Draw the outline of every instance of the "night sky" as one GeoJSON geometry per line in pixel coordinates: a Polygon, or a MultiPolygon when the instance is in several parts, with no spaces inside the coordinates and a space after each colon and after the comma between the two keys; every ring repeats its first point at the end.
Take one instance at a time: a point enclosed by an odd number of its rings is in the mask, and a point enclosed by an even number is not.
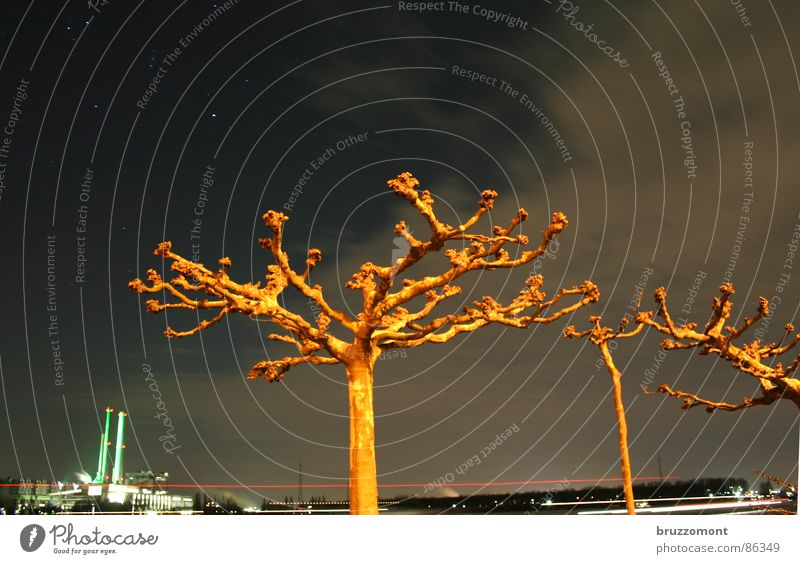
{"type": "MultiPolygon", "coordinates": [[[[335,306],[358,312],[360,295],[343,285],[365,260],[387,265],[397,254],[392,226],[405,218],[419,238],[427,234],[414,209],[387,189],[386,180],[408,169],[434,193],[442,219],[458,223],[473,213],[480,190],[494,188],[501,196],[482,230],[506,223],[521,206],[531,214],[523,229],[535,240],[554,210],[566,212],[571,224],[545,259],[518,272],[489,272],[461,279],[465,293],[441,306],[447,314],[486,294],[508,300],[532,271],[543,274],[548,292],[590,279],[600,287],[602,301],[562,322],[525,331],[493,326],[444,344],[410,349],[375,365],[375,400],[378,471],[381,484],[429,483],[450,475],[459,483],[616,479],[620,473],[610,380],[593,345],[560,337],[565,325],[587,326],[589,313],[603,315],[613,326],[642,292],[642,308],[651,309],[653,290],[666,285],[674,311],[703,324],[720,283],[735,282],[735,316],[753,315],[759,295],[781,299],[762,331],[764,341],[781,338],[784,323],[799,319],[800,271],[786,260],[800,237],[797,37],[800,13],[794,2],[538,1],[416,4],[349,0],[277,2],[24,2],[6,0],[0,4],[0,212],[3,311],[0,326],[0,475],[64,481],[95,472],[101,413],[107,405],[130,412],[125,470],[167,471],[174,483],[296,485],[301,461],[305,484],[347,484],[348,469],[347,380],[342,366],[295,367],[280,384],[243,379],[252,363],[291,354],[291,346],[264,340],[274,326],[235,316],[199,335],[169,342],[162,334],[167,322],[179,330],[198,324],[196,313],[146,315],[142,298],[127,289],[128,280],[165,265],[150,253],[159,241],[172,240],[174,251],[213,266],[222,255],[232,258],[231,277],[242,282],[262,279],[270,259],[256,240],[269,234],[260,217],[269,208],[286,212],[285,246],[299,270],[309,247],[321,248],[324,259],[312,276],[335,306]],[[490,456],[479,453],[508,428],[517,429],[490,456]],[[460,475],[455,470],[477,455],[481,462],[460,475]],[[173,437],[165,439],[164,415],[171,419],[173,437]]],[[[623,375],[634,477],[657,476],[660,456],[664,474],[689,479],[699,476],[754,477],[755,470],[798,481],[798,409],[788,400],[735,413],[682,410],[675,398],[643,395],[640,386],[667,382],[710,399],[736,402],[757,391],[757,382],[715,358],[680,350],[659,354],[659,337],[651,331],[615,350],[623,375]]],[[[285,305],[309,318],[315,313],[305,299],[286,289],[285,305]]],[[[285,490],[235,491],[241,501],[298,494],[285,490]]],[[[449,263],[442,255],[428,257],[417,273],[440,273],[449,263]]],[[[381,488],[381,496],[422,494],[423,487],[381,488]]],[[[479,487],[450,485],[434,495],[477,492],[479,487]]],[[[309,490],[305,494],[344,499],[347,490],[309,490]]],[[[494,486],[483,491],[513,491],[534,486],[494,486]]]]}

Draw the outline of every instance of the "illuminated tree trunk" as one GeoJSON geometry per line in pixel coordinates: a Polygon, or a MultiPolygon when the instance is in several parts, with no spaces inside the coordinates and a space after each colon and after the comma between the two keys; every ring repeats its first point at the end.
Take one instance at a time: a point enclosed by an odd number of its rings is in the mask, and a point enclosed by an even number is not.
{"type": "Polygon", "coordinates": [[[632,477],[627,438],[627,425],[622,397],[621,372],[616,368],[606,342],[601,345],[601,354],[612,379],[614,394],[615,409],[618,427],[620,458],[624,493],[626,502],[627,513],[631,515],[635,515],[635,500],[632,485],[632,477]]]}
{"type": "Polygon", "coordinates": [[[350,436],[350,473],[349,478],[350,514],[370,514],[374,515],[378,513],[378,493],[376,468],[373,398],[373,365],[370,360],[347,363],[346,370],[349,382],[350,436]]]}

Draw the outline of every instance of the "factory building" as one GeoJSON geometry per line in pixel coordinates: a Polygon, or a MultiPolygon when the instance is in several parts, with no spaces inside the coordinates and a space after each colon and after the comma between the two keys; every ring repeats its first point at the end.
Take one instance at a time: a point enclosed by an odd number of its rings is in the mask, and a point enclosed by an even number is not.
{"type": "Polygon", "coordinates": [[[35,481],[22,479],[15,483],[7,484],[2,493],[12,500],[10,507],[14,513],[45,512],[91,513],[104,512],[143,513],[178,512],[192,512],[194,500],[191,496],[176,495],[167,491],[168,472],[156,473],[146,470],[123,473],[125,420],[129,414],[123,411],[117,412],[117,422],[113,453],[113,465],[109,468],[112,444],[110,440],[112,408],[105,409],[105,424],[101,435],[97,463],[97,470],[93,478],[85,483],[51,483],[41,480],[35,481]]]}

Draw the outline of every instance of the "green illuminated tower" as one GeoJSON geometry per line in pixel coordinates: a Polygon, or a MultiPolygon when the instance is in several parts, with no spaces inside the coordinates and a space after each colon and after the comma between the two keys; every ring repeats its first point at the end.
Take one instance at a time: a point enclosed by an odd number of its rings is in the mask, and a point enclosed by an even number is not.
{"type": "Polygon", "coordinates": [[[100,442],[100,446],[98,462],[98,468],[97,473],[92,483],[104,483],[106,480],[106,474],[108,453],[110,426],[110,417],[113,409],[107,406],[106,411],[106,417],[104,431],[101,435],[100,442]]]}
{"type": "Polygon", "coordinates": [[[118,411],[118,422],[116,438],[115,458],[112,479],[112,483],[116,484],[120,483],[120,479],[124,477],[122,473],[123,449],[125,448],[123,440],[124,440],[124,421],[127,414],[122,411],[118,411]]]}

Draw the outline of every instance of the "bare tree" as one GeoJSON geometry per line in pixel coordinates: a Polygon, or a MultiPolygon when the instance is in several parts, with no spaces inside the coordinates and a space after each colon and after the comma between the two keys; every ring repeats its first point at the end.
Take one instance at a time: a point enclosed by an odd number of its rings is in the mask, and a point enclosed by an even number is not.
{"type": "Polygon", "coordinates": [[[174,253],[170,242],[160,243],[153,254],[172,261],[171,268],[177,275],[167,283],[155,270],[148,270],[148,284],[137,278],[128,284],[134,292],[163,294],[165,301],[147,300],[147,312],[159,312],[169,309],[214,310],[217,314],[185,332],[168,327],[164,334],[169,338],[190,336],[219,322],[230,313],[243,313],[255,319],[270,321],[289,334],[269,334],[267,338],[296,345],[299,355],[258,362],[250,369],[247,378],[279,381],[291,367],[302,364],[326,365],[343,364],[349,381],[350,445],[350,511],[355,514],[377,514],[377,488],[373,402],[373,368],[380,355],[390,349],[415,347],[428,343],[444,343],[463,333],[468,333],[493,323],[520,328],[551,322],[599,299],[599,292],[592,282],[562,289],[546,300],[540,275],[529,277],[519,295],[504,306],[489,295],[460,312],[436,317],[432,312],[445,300],[462,292],[453,282],[467,273],[521,267],[544,253],[552,239],[567,226],[567,218],[560,212],[554,213],[538,247],[522,251],[529,243],[527,235],[513,232],[529,215],[521,208],[506,227],[495,225],[490,235],[467,233],[493,207],[497,192],[484,189],[472,216],[461,225],[451,226],[436,217],[433,198],[428,190],[418,191],[419,181],[406,171],[387,183],[395,194],[409,201],[429,226],[431,234],[427,240],[417,240],[402,221],[395,226],[395,233],[408,241],[408,251],[391,265],[381,266],[366,261],[345,285],[362,293],[362,309],[355,317],[332,307],[324,297],[322,286],[309,284],[309,276],[322,257],[319,249],[309,249],[303,273],[293,270],[282,246],[283,225],[289,218],[281,212],[269,211],[262,217],[273,235],[258,241],[270,251],[275,262],[267,267],[266,283],[236,283],[228,275],[232,260],[223,257],[216,272],[174,253]],[[441,251],[451,266],[438,275],[406,279],[396,284],[397,277],[429,254],[441,251]],[[289,285],[318,306],[320,313],[313,322],[279,304],[279,296],[289,285]],[[328,330],[334,320],[352,336],[344,341],[328,330]],[[513,258],[505,248],[506,244],[520,247],[513,258]],[[572,304],[561,307],[563,299],[575,296],[572,304]]]}
{"type": "Polygon", "coordinates": [[[757,340],[737,345],[733,343],[762,318],[770,315],[769,301],[764,297],[760,297],[756,315],[751,318],[746,317],[740,326],[727,326],[733,304],[730,298],[734,293],[733,284],[727,283],[719,288],[720,296],[713,299],[711,316],[701,333],[696,322],[677,326],[670,315],[667,303],[667,293],[663,287],[655,290],[655,300],[658,305],[657,312],[639,312],[636,321],[654,328],[671,337],[661,342],[663,350],[688,349],[697,348],[701,355],[715,354],[727,361],[739,372],[754,377],[759,382],[760,396],[746,397],[738,404],[707,400],[695,394],[673,389],[667,384],[661,384],[655,392],[644,391],[651,394],[660,392],[683,400],[682,409],[703,405],[709,413],[715,410],[734,411],[760,405],[768,405],[781,398],[793,401],[800,409],[800,380],[792,377],[800,364],[800,354],[787,365],[774,360],[791,351],[800,340],[800,334],[794,334],[795,328],[791,323],[786,325],[784,334],[779,342],[764,344],[757,340]],[[663,323],[657,321],[656,316],[662,319],[663,323]]]}
{"type": "Polygon", "coordinates": [[[645,324],[639,322],[634,329],[626,332],[631,317],[624,317],[616,330],[601,324],[601,316],[591,316],[590,321],[593,325],[590,329],[579,332],[571,325],[565,329],[564,336],[568,338],[587,338],[599,348],[602,359],[612,379],[613,394],[618,430],[618,438],[623,486],[627,513],[631,515],[635,514],[635,501],[632,484],[632,476],[627,437],[627,428],[621,383],[622,373],[617,367],[614,362],[609,344],[613,340],[633,337],[640,333],[645,324]]]}

